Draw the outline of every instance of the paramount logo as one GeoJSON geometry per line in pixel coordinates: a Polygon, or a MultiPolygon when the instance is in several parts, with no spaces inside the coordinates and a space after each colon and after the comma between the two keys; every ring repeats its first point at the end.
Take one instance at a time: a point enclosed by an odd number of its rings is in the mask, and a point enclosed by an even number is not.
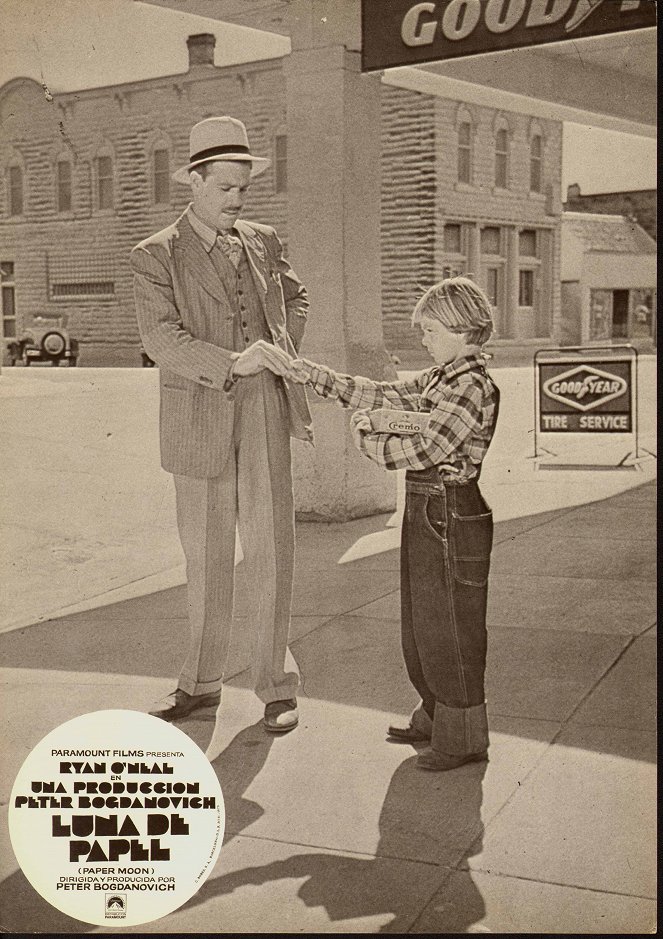
{"type": "Polygon", "coordinates": [[[565,404],[581,412],[586,412],[621,396],[628,390],[628,384],[622,377],[597,368],[592,368],[586,365],[580,365],[547,380],[543,383],[542,390],[545,395],[554,400],[565,404]]]}

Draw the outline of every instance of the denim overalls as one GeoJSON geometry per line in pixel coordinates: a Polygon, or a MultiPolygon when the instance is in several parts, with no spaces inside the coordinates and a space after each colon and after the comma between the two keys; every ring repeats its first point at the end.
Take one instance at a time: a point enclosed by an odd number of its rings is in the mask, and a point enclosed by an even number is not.
{"type": "MultiPolygon", "coordinates": [[[[419,722],[432,720],[431,748],[448,754],[459,755],[482,752],[488,748],[488,731],[484,687],[487,642],[486,623],[487,589],[493,534],[493,517],[477,485],[480,472],[472,480],[460,482],[444,474],[443,468],[406,472],[406,502],[401,541],[401,604],[403,653],[409,677],[422,699],[419,722]]],[[[496,388],[497,394],[491,436],[494,432],[499,408],[499,392],[496,388]]]]}

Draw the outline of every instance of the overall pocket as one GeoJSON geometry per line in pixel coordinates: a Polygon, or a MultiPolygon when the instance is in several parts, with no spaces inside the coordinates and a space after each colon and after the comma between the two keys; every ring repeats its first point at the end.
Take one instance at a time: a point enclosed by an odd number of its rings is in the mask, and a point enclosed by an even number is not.
{"type": "Polygon", "coordinates": [[[427,528],[435,538],[446,544],[447,538],[447,527],[446,498],[443,493],[429,492],[425,497],[425,502],[423,508],[423,515],[425,524],[427,528]]]}
{"type": "Polygon", "coordinates": [[[487,585],[493,536],[493,520],[492,511],[478,515],[462,516],[452,512],[451,552],[454,577],[461,583],[472,586],[481,587],[487,585]]]}

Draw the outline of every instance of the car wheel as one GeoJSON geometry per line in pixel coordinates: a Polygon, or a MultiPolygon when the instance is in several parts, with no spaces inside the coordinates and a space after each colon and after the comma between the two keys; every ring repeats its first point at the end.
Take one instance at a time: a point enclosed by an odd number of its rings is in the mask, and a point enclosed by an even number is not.
{"type": "Polygon", "coordinates": [[[41,348],[44,354],[54,360],[58,359],[65,352],[66,346],[66,340],[64,335],[55,329],[45,333],[41,341],[41,348]]]}

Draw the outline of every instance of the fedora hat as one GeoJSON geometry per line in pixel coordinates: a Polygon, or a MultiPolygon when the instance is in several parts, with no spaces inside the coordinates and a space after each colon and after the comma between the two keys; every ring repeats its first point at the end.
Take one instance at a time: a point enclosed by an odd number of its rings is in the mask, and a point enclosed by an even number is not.
{"type": "Polygon", "coordinates": [[[195,124],[190,133],[189,154],[189,162],[174,173],[172,177],[174,181],[185,184],[189,182],[189,172],[198,165],[210,161],[232,161],[251,162],[251,177],[258,176],[267,169],[271,161],[265,158],[255,156],[250,153],[248,138],[245,125],[237,119],[227,116],[208,118],[195,124]]]}

